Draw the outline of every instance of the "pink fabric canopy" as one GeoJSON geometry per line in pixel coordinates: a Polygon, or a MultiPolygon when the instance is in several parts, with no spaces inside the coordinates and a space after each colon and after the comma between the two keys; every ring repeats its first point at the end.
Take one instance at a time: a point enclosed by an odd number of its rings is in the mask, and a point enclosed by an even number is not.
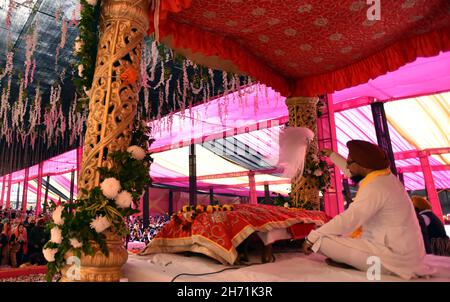
{"type": "MultiPolygon", "coordinates": [[[[151,123],[155,140],[150,151],[161,152],[186,146],[194,142],[200,144],[206,141],[233,136],[246,145],[257,151],[265,158],[276,158],[278,153],[278,137],[280,126],[288,121],[288,113],[284,98],[270,88],[258,84],[195,107],[182,113],[179,112],[151,123]]],[[[432,58],[420,58],[396,71],[379,77],[362,85],[336,92],[333,96],[334,104],[351,103],[353,99],[369,96],[385,101],[407,97],[413,95],[432,93],[438,91],[450,90],[450,53],[444,53],[432,58]]],[[[376,142],[376,138],[370,106],[361,107],[335,113],[339,151],[344,155],[348,154],[344,143],[351,139],[360,139],[376,142]]],[[[56,178],[57,182],[67,190],[70,186],[70,180],[67,181],[68,173],[76,169],[76,149],[47,160],[44,164],[43,175],[61,175],[56,178]]],[[[417,149],[389,124],[389,129],[394,153],[417,149]]],[[[201,180],[198,185],[202,188],[215,187],[215,192],[248,195],[248,186],[218,186],[201,180]]],[[[417,190],[425,188],[422,172],[410,172],[404,174],[406,189],[417,190]]],[[[151,168],[151,176],[157,178],[167,178],[182,177],[186,175],[154,163],[151,168]]],[[[433,171],[436,187],[441,189],[450,187],[450,170],[433,171]]],[[[420,161],[416,158],[395,161],[398,167],[420,167],[420,161]]],[[[24,180],[24,170],[12,173],[13,184],[24,180]]],[[[38,164],[30,168],[29,180],[38,176],[38,164]]],[[[430,165],[435,166],[443,166],[442,162],[430,157],[430,165]]],[[[169,183],[174,186],[188,187],[187,181],[169,183]]]]}

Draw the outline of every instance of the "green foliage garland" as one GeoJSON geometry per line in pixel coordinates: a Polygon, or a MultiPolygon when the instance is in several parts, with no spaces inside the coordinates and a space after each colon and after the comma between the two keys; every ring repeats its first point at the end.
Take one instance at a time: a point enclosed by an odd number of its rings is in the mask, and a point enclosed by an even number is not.
{"type": "Polygon", "coordinates": [[[95,6],[88,4],[86,0],[79,0],[82,6],[80,23],[78,24],[79,32],[79,36],[78,38],[82,43],[80,51],[76,52],[77,62],[75,66],[76,72],[74,73],[78,74],[78,66],[83,65],[83,71],[82,76],[79,76],[73,81],[79,93],[84,93],[84,89],[89,90],[91,87],[94,75],[99,37],[99,24],[101,0],[98,0],[95,6]]]}

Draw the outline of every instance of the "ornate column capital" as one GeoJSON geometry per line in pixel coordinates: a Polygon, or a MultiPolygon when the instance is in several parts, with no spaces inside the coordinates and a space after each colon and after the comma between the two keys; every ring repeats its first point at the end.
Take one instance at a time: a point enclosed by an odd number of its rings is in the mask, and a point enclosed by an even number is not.
{"type": "Polygon", "coordinates": [[[151,0],[102,0],[102,13],[101,17],[103,22],[113,20],[118,20],[127,21],[132,20],[134,26],[139,27],[138,30],[145,33],[148,29],[149,23],[148,14],[148,10],[151,0]]]}
{"type": "Polygon", "coordinates": [[[319,98],[317,97],[288,97],[290,98],[286,98],[285,102],[288,107],[290,106],[301,105],[309,105],[316,106],[319,100],[319,98]]]}

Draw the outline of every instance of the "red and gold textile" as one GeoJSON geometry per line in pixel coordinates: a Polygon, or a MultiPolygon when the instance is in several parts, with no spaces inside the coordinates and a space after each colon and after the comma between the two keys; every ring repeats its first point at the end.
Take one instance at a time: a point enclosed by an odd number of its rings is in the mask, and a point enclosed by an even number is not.
{"type": "Polygon", "coordinates": [[[175,252],[190,251],[204,254],[213,258],[223,263],[233,264],[237,257],[236,247],[254,232],[266,232],[280,228],[287,228],[299,224],[312,224],[319,226],[327,222],[330,218],[323,212],[280,207],[278,206],[262,205],[239,204],[234,206],[234,211],[221,211],[210,213],[201,213],[191,222],[187,224],[178,219],[172,219],[158,234],[141,254],[146,254],[162,252],[175,252]]]}

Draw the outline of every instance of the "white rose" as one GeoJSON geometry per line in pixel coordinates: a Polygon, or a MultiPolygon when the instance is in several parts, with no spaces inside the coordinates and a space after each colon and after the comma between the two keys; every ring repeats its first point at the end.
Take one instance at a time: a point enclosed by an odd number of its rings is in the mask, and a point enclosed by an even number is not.
{"type": "Polygon", "coordinates": [[[80,40],[79,36],[75,41],[74,45],[74,49],[76,53],[80,52],[81,50],[84,45],[84,41],[80,40]]]}
{"type": "Polygon", "coordinates": [[[100,185],[103,194],[109,199],[114,199],[118,194],[121,189],[121,187],[120,183],[117,179],[113,178],[106,178],[100,185]]]}
{"type": "Polygon", "coordinates": [[[98,233],[100,233],[102,232],[111,226],[111,224],[107,218],[103,216],[97,216],[96,218],[91,221],[90,226],[92,228],[98,233]]]}
{"type": "Polygon", "coordinates": [[[62,242],[62,235],[61,230],[57,227],[53,227],[51,230],[51,237],[50,241],[54,243],[59,244],[62,242]]]}
{"type": "Polygon", "coordinates": [[[43,254],[45,259],[49,262],[54,262],[55,260],[55,254],[57,253],[58,249],[52,249],[46,248],[44,249],[43,250],[43,254]]]}
{"type": "Polygon", "coordinates": [[[322,175],[324,173],[320,170],[318,169],[314,171],[314,175],[318,177],[322,175]]]}
{"type": "Polygon", "coordinates": [[[83,74],[84,68],[83,64],[79,64],[81,65],[78,65],[78,73],[79,77],[83,77],[83,74]]]}
{"type": "Polygon", "coordinates": [[[137,160],[143,160],[146,154],[145,150],[138,146],[134,145],[127,148],[127,152],[129,152],[133,158],[137,160]]]}
{"type": "Polygon", "coordinates": [[[285,208],[289,208],[289,203],[287,202],[285,202],[284,205],[285,208]]]}
{"type": "Polygon", "coordinates": [[[120,192],[115,199],[115,201],[116,205],[120,208],[128,208],[131,206],[132,200],[132,196],[129,192],[125,191],[120,192]]]}
{"type": "Polygon", "coordinates": [[[76,238],[70,238],[70,243],[73,248],[81,248],[83,244],[81,243],[83,242],[79,242],[76,238]]]}
{"type": "Polygon", "coordinates": [[[64,221],[65,220],[61,217],[63,208],[62,206],[57,206],[53,212],[52,214],[52,218],[55,224],[59,225],[63,225],[64,221]]]}

